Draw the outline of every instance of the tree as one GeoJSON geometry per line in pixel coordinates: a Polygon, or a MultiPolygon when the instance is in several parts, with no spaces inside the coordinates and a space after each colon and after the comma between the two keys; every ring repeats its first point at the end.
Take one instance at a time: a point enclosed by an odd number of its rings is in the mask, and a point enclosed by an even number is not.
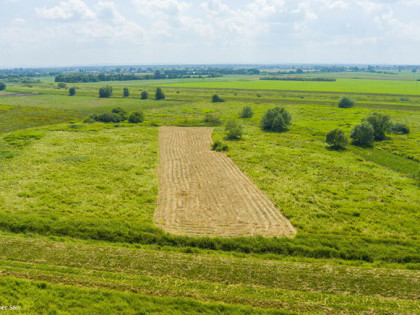
{"type": "Polygon", "coordinates": [[[226,134],[226,138],[231,140],[240,139],[242,135],[242,127],[238,122],[234,120],[231,120],[227,122],[225,128],[226,134]]]}
{"type": "Polygon", "coordinates": [[[410,131],[409,127],[405,124],[399,123],[397,123],[393,125],[391,129],[393,133],[400,134],[406,134],[410,133],[410,131]]]}
{"type": "Polygon", "coordinates": [[[353,140],[352,143],[359,146],[370,146],[373,144],[374,140],[374,130],[371,124],[366,121],[364,121],[360,124],[355,125],[350,134],[350,138],[354,139],[353,140]]]}
{"type": "Polygon", "coordinates": [[[76,94],[76,90],[75,87],[70,87],[69,90],[69,96],[74,96],[76,94]]]}
{"type": "Polygon", "coordinates": [[[223,151],[227,151],[228,150],[228,146],[219,140],[216,140],[212,145],[212,147],[211,145],[212,150],[219,152],[223,151]]]}
{"type": "Polygon", "coordinates": [[[57,85],[57,87],[61,89],[62,88],[66,88],[67,86],[67,84],[63,82],[59,82],[57,85]]]}
{"type": "Polygon", "coordinates": [[[342,97],[338,104],[338,107],[343,108],[349,108],[354,106],[354,102],[351,98],[347,97],[342,97]]]}
{"type": "Polygon", "coordinates": [[[141,99],[148,99],[148,92],[146,91],[142,91],[141,94],[141,99]]]}
{"type": "Polygon", "coordinates": [[[122,121],[122,119],[120,115],[113,113],[104,113],[97,116],[96,115],[96,120],[99,121],[107,123],[111,122],[118,123],[122,121]]]}
{"type": "Polygon", "coordinates": [[[123,97],[128,97],[129,95],[129,90],[126,86],[123,90],[123,97]]]}
{"type": "Polygon", "coordinates": [[[385,139],[385,133],[390,132],[392,125],[392,123],[389,115],[385,115],[378,113],[375,112],[366,117],[366,118],[362,120],[365,121],[371,124],[373,128],[374,132],[374,136],[375,140],[380,141],[381,141],[385,139]]]}
{"type": "Polygon", "coordinates": [[[103,87],[99,89],[99,97],[102,98],[109,98],[111,95],[112,97],[113,91],[111,86],[105,86],[107,87],[103,87]]]}
{"type": "Polygon", "coordinates": [[[343,131],[342,130],[337,128],[329,132],[326,136],[326,142],[331,145],[332,148],[337,149],[344,149],[347,144],[348,144],[348,140],[343,131]]]}
{"type": "Polygon", "coordinates": [[[284,119],[282,115],[276,115],[273,120],[273,122],[271,126],[271,131],[278,132],[286,131],[287,130],[287,126],[284,119]]]}
{"type": "Polygon", "coordinates": [[[7,89],[6,88],[6,84],[4,82],[0,82],[0,91],[7,89]]]}
{"type": "Polygon", "coordinates": [[[212,102],[223,102],[226,100],[220,97],[216,94],[215,93],[212,97],[212,102]]]}
{"type": "Polygon", "coordinates": [[[162,79],[163,77],[163,76],[160,72],[159,70],[155,70],[153,77],[155,79],[162,79]]]}
{"type": "Polygon", "coordinates": [[[251,107],[250,106],[246,106],[244,107],[243,108],[241,114],[240,112],[240,117],[243,118],[251,118],[253,115],[253,111],[251,107]]]}
{"type": "Polygon", "coordinates": [[[155,99],[158,100],[165,99],[165,96],[161,88],[159,86],[156,90],[155,99]]]}
{"type": "Polygon", "coordinates": [[[284,108],[276,107],[274,108],[268,109],[262,118],[260,124],[261,129],[267,131],[272,131],[277,132],[288,131],[288,125],[291,125],[291,115],[284,108]]]}
{"type": "Polygon", "coordinates": [[[132,112],[127,120],[131,123],[140,123],[144,121],[144,113],[141,111],[135,111],[137,112],[132,112]]]}
{"type": "Polygon", "coordinates": [[[117,108],[113,108],[111,112],[117,114],[121,116],[121,118],[123,121],[127,119],[128,114],[127,111],[120,107],[115,107],[117,108]]]}

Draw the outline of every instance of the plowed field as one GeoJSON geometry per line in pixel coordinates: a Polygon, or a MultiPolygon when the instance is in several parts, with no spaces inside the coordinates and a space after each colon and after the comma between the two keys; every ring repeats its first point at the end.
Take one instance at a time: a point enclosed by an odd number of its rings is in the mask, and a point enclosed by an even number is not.
{"type": "Polygon", "coordinates": [[[158,206],[155,212],[155,224],[168,232],[179,235],[204,236],[220,236],[227,237],[260,235],[269,236],[292,236],[297,232],[291,224],[251,180],[223,153],[210,151],[212,128],[202,127],[165,127],[159,128],[159,146],[160,154],[159,177],[159,191],[158,206]]]}

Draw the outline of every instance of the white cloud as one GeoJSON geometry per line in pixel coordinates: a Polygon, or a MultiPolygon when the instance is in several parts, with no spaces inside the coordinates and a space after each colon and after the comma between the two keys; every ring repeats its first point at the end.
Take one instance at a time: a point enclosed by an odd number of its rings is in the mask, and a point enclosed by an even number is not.
{"type": "Polygon", "coordinates": [[[132,0],[132,2],[135,6],[137,10],[140,14],[147,15],[157,15],[161,14],[172,15],[177,15],[181,13],[187,9],[191,5],[188,3],[183,1],[175,0],[132,0]]]}
{"type": "Polygon", "coordinates": [[[26,20],[21,18],[15,18],[11,21],[11,25],[14,26],[18,27],[20,26],[24,26],[26,24],[26,20]]]}
{"type": "Polygon", "coordinates": [[[52,8],[48,8],[44,7],[40,8],[36,8],[36,12],[38,16],[45,19],[56,20],[83,19],[89,19],[94,17],[95,15],[83,1],[79,0],[70,0],[66,1],[61,1],[59,5],[52,8]]]}
{"type": "MultiPolygon", "coordinates": [[[[394,60],[420,59],[413,54],[404,52],[420,50],[420,21],[418,17],[420,0],[243,0],[128,0],[124,1],[106,0],[63,0],[52,5],[46,5],[40,0],[24,6],[31,6],[35,15],[8,14],[6,9],[0,12],[1,22],[0,40],[7,49],[0,52],[1,60],[7,60],[3,56],[13,57],[13,47],[24,52],[48,47],[49,52],[56,51],[56,55],[69,53],[63,47],[71,45],[72,50],[79,51],[80,63],[86,63],[83,58],[87,50],[102,52],[96,56],[118,49],[122,55],[132,56],[142,62],[162,63],[167,62],[251,62],[344,62],[349,61],[362,62],[367,55],[373,59],[380,54],[394,60]]],[[[10,0],[0,0],[3,4],[15,13],[22,5],[21,1],[12,5],[10,0]]]]}

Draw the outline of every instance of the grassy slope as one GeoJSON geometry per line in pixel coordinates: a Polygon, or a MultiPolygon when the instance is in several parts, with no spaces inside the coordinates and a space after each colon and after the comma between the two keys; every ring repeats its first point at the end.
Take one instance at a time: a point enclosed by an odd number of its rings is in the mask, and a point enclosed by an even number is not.
{"type": "MultiPolygon", "coordinates": [[[[156,251],[150,251],[116,248],[104,246],[92,246],[59,243],[37,239],[28,240],[11,237],[3,237],[0,246],[0,269],[3,276],[49,282],[58,284],[152,295],[185,298],[191,297],[203,301],[245,305],[267,309],[273,308],[296,312],[358,313],[374,309],[378,312],[414,312],[420,308],[416,300],[420,294],[418,283],[419,271],[374,269],[337,266],[326,264],[311,264],[224,257],[156,251]]],[[[50,301],[59,304],[60,298],[55,297],[56,301],[50,301]]]]}
{"type": "MultiPolygon", "coordinates": [[[[21,154],[2,165],[0,192],[0,221],[4,223],[12,219],[28,222],[44,222],[48,225],[74,224],[76,222],[84,226],[112,226],[116,229],[126,226],[125,228],[134,229],[139,225],[143,230],[151,226],[157,191],[157,178],[155,171],[157,164],[157,128],[143,127],[118,128],[84,131],[72,131],[68,127],[63,130],[49,131],[41,140],[34,140],[27,146],[23,148],[21,154]]],[[[8,136],[10,146],[17,146],[22,142],[16,141],[29,133],[17,132],[8,136]]]]}
{"type": "Polygon", "coordinates": [[[249,307],[216,303],[203,303],[187,298],[151,297],[127,291],[121,292],[107,288],[93,289],[60,284],[60,285],[49,284],[43,281],[31,281],[5,277],[0,280],[0,304],[9,308],[12,312],[18,307],[20,312],[27,314],[97,314],[101,313],[106,314],[122,313],[129,314],[223,314],[284,314],[287,312],[263,310],[249,307]]]}

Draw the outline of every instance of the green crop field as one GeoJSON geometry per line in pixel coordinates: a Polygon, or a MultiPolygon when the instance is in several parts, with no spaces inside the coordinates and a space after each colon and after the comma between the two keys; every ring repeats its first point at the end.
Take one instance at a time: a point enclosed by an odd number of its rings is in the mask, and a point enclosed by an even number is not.
{"type": "Polygon", "coordinates": [[[394,94],[420,95],[420,82],[413,80],[408,81],[402,80],[383,80],[361,79],[343,79],[339,78],[334,82],[326,82],[308,81],[304,82],[296,81],[283,81],[261,80],[252,80],[207,82],[205,81],[199,82],[164,84],[170,86],[200,88],[227,89],[242,89],[265,90],[316,91],[352,93],[371,93],[394,94]]]}
{"type": "Polygon", "coordinates": [[[75,83],[76,96],[68,96],[68,89],[58,89],[51,76],[33,84],[10,83],[0,97],[0,305],[15,305],[26,313],[209,313],[271,313],[280,314],[303,313],[420,313],[420,82],[416,85],[414,73],[387,74],[343,73],[324,75],[338,78],[336,82],[264,81],[255,76],[229,76],[212,79],[192,79],[75,83]],[[177,236],[166,233],[152,224],[159,190],[157,171],[159,162],[158,129],[161,125],[192,126],[214,126],[213,139],[223,141],[229,148],[226,153],[238,166],[271,200],[298,231],[294,238],[239,237],[235,238],[177,236]],[[325,142],[326,133],[340,127],[348,137],[354,125],[373,112],[389,115],[393,123],[404,123],[411,129],[409,134],[388,133],[386,139],[365,148],[350,144],[343,150],[332,150],[325,142]],[[266,110],[275,106],[285,107],[292,117],[290,131],[279,133],[261,131],[259,123],[266,110]],[[143,110],[145,121],[134,125],[126,121],[118,123],[83,122],[91,114],[107,113],[118,106],[129,112],[143,110]],[[241,140],[226,140],[224,123],[234,118],[244,127],[241,140]],[[354,108],[338,108],[338,102],[343,95],[350,95],[355,102],[354,108]],[[113,86],[114,92],[112,98],[98,98],[98,89],[107,85],[113,86]],[[250,106],[255,114],[251,119],[239,118],[243,106],[250,106]],[[164,100],[153,100],[157,85],[167,94],[164,100]],[[217,92],[226,102],[212,103],[211,96],[217,92]],[[140,91],[149,91],[150,100],[140,100],[140,91]],[[130,89],[130,97],[122,97],[124,86],[130,89]]]}

